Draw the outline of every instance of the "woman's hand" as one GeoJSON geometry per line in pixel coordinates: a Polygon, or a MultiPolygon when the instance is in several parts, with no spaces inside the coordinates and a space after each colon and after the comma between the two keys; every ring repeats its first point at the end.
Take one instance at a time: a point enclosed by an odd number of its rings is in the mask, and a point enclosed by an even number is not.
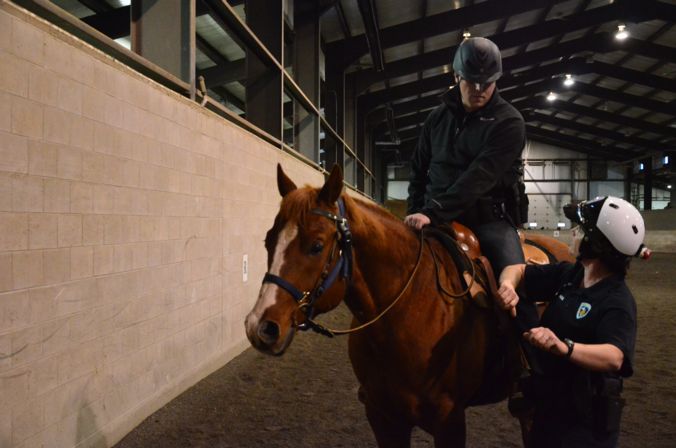
{"type": "Polygon", "coordinates": [[[498,303],[502,309],[509,311],[512,317],[516,317],[516,306],[519,301],[519,297],[515,290],[515,289],[511,282],[507,281],[503,281],[500,286],[497,292],[498,298],[498,303]]]}
{"type": "Polygon", "coordinates": [[[421,213],[415,213],[405,217],[404,222],[405,224],[418,230],[421,230],[424,226],[428,225],[432,222],[429,217],[421,213]]]}
{"type": "Polygon", "coordinates": [[[523,333],[524,339],[534,346],[540,349],[558,356],[562,356],[568,353],[568,346],[556,336],[549,328],[543,327],[538,327],[536,328],[532,328],[530,331],[523,333]]]}

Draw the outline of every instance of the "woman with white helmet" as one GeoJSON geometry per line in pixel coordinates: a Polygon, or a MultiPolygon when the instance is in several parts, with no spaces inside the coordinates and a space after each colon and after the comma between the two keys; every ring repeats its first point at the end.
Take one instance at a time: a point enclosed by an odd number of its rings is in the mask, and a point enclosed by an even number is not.
{"type": "Polygon", "coordinates": [[[523,393],[535,403],[535,411],[529,447],[617,447],[621,411],[624,403],[621,397],[622,379],[633,374],[633,357],[636,334],[636,303],[624,280],[631,258],[635,256],[647,258],[649,251],[642,245],[645,233],[643,218],[634,206],[620,198],[608,196],[563,207],[565,215],[580,227],[574,228],[571,249],[578,262],[538,266],[514,265],[506,267],[500,275],[499,300],[502,307],[514,313],[519,297],[514,290],[522,284],[525,292],[524,301],[547,301],[549,305],[542,316],[540,326],[523,334],[524,339],[538,349],[538,358],[543,374],[531,377],[523,393]]]}

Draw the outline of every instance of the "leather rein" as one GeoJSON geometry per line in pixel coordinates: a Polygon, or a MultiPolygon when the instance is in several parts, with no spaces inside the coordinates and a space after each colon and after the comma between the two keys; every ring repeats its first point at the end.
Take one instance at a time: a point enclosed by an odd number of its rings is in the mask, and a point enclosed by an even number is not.
{"type": "MultiPolygon", "coordinates": [[[[420,243],[416,263],[408,279],[399,293],[393,301],[374,318],[363,324],[349,329],[339,330],[326,327],[314,321],[314,306],[319,297],[333,285],[339,276],[348,282],[351,280],[353,265],[352,242],[352,234],[345,214],[345,207],[343,199],[339,198],[337,202],[339,211],[338,215],[322,209],[312,209],[311,213],[322,216],[336,223],[336,232],[334,242],[326,262],[312,290],[301,291],[289,282],[277,275],[267,272],[264,276],[262,283],[273,283],[288,292],[298,304],[298,308],[304,313],[306,318],[304,322],[294,323],[297,330],[302,331],[312,330],[322,335],[330,337],[352,333],[368,327],[376,322],[395,306],[410,286],[421,263],[424,245],[424,229],[420,231],[420,243]],[[338,247],[339,257],[333,268],[329,271],[338,247]]],[[[466,290],[457,295],[443,290],[446,294],[456,298],[464,296],[469,292],[471,285],[466,290]]],[[[438,283],[438,269],[436,257],[432,251],[438,283]]],[[[474,280],[474,271],[471,279],[474,280]]]]}

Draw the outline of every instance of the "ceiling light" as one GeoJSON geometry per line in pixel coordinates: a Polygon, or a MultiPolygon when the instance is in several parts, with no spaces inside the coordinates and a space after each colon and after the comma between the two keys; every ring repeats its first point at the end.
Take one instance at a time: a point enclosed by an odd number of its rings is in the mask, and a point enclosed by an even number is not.
{"type": "Polygon", "coordinates": [[[670,160],[669,156],[667,155],[668,156],[664,156],[663,163],[664,165],[668,165],[670,160]]]}
{"type": "Polygon", "coordinates": [[[667,185],[667,189],[672,189],[672,185],[667,185]]]}
{"type": "Polygon", "coordinates": [[[557,95],[553,92],[550,91],[546,98],[549,102],[553,101],[557,99],[557,95]]]}
{"type": "Polygon", "coordinates": [[[469,30],[467,29],[465,29],[462,35],[464,39],[470,38],[471,36],[471,34],[469,30]]]}
{"type": "Polygon", "coordinates": [[[620,24],[619,26],[618,24],[618,29],[615,35],[615,38],[619,40],[625,40],[629,35],[628,31],[626,29],[626,25],[622,24],[620,24]]]}
{"type": "Polygon", "coordinates": [[[566,87],[568,87],[572,86],[575,82],[571,74],[566,74],[565,77],[565,79],[563,83],[566,87]]]}

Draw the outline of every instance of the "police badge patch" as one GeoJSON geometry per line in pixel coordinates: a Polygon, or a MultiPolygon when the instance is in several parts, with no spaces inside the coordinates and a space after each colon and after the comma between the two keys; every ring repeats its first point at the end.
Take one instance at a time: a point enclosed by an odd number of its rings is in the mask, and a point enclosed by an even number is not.
{"type": "Polygon", "coordinates": [[[577,310],[576,319],[580,319],[585,317],[589,312],[591,309],[591,304],[590,304],[586,302],[582,302],[577,310]]]}

